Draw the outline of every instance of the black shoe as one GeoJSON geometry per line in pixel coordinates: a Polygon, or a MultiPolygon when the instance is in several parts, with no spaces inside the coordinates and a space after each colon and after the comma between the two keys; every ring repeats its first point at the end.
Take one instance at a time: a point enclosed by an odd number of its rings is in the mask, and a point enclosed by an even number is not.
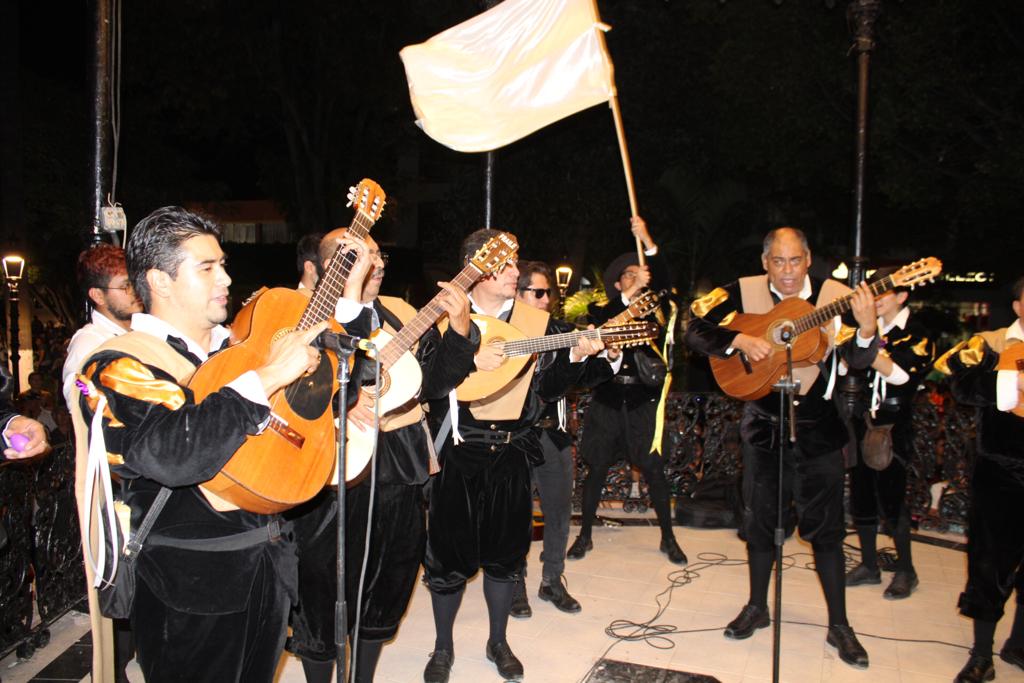
{"type": "Polygon", "coordinates": [[[868,654],[858,640],[851,627],[847,625],[834,625],[829,627],[826,643],[835,647],[841,660],[848,664],[857,668],[867,668],[869,664],[868,654]]]}
{"type": "Polygon", "coordinates": [[[489,641],[486,647],[486,656],[488,660],[494,662],[501,677],[506,680],[515,681],[522,681],[524,671],[522,663],[518,659],[512,652],[506,640],[493,645],[489,641]]]}
{"type": "Polygon", "coordinates": [[[532,616],[532,611],[527,597],[524,577],[520,577],[517,581],[514,586],[510,612],[511,617],[519,619],[524,619],[532,616]]]}
{"type": "Polygon", "coordinates": [[[581,604],[569,594],[563,582],[565,577],[560,577],[557,583],[541,584],[538,593],[538,597],[542,600],[549,601],[558,609],[564,612],[571,613],[577,613],[581,611],[581,604]]]}
{"type": "Polygon", "coordinates": [[[765,628],[770,625],[770,618],[767,609],[747,604],[743,608],[738,616],[728,624],[724,631],[724,636],[731,639],[740,640],[748,638],[758,629],[765,628]]]}
{"type": "Polygon", "coordinates": [[[670,537],[661,539],[660,551],[666,554],[671,563],[682,565],[686,565],[688,561],[686,556],[678,544],[674,537],[670,537]]]}
{"type": "Polygon", "coordinates": [[[1008,645],[1004,645],[999,655],[1002,660],[1019,668],[1024,669],[1024,646],[1012,647],[1008,645]]]}
{"type": "Polygon", "coordinates": [[[884,598],[892,600],[904,599],[909,597],[919,584],[918,576],[914,570],[907,571],[897,570],[890,584],[883,593],[884,598]]]}
{"type": "Polygon", "coordinates": [[[424,670],[424,679],[425,683],[447,683],[450,675],[453,664],[453,653],[445,650],[438,650],[431,653],[430,658],[424,670]]]}
{"type": "Polygon", "coordinates": [[[995,672],[992,658],[975,655],[972,650],[971,655],[966,665],[963,667],[954,680],[954,683],[980,683],[984,681],[992,681],[995,677],[995,672]]]}
{"type": "Polygon", "coordinates": [[[579,535],[575,540],[567,552],[566,557],[571,560],[576,560],[581,559],[585,556],[587,552],[593,549],[593,543],[590,537],[586,537],[579,535]]]}
{"type": "Polygon", "coordinates": [[[881,571],[877,568],[871,569],[862,564],[858,564],[855,568],[846,574],[845,586],[870,585],[881,584],[881,571]]]}

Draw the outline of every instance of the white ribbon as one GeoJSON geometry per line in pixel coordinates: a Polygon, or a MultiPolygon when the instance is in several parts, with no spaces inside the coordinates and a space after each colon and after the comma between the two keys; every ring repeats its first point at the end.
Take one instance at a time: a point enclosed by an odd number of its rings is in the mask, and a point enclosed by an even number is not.
{"type": "Polygon", "coordinates": [[[94,574],[93,587],[98,587],[104,583],[111,583],[115,577],[121,548],[116,547],[118,523],[114,506],[112,485],[103,432],[103,415],[107,402],[106,397],[100,394],[90,426],[90,439],[87,459],[85,489],[86,498],[84,507],[85,515],[83,540],[86,550],[86,556],[94,574]],[[96,558],[91,543],[91,531],[92,515],[96,502],[94,498],[97,486],[100,490],[107,520],[100,519],[97,525],[98,540],[100,552],[96,558]],[[112,562],[108,580],[104,572],[106,568],[105,542],[108,532],[112,539],[112,562]]]}

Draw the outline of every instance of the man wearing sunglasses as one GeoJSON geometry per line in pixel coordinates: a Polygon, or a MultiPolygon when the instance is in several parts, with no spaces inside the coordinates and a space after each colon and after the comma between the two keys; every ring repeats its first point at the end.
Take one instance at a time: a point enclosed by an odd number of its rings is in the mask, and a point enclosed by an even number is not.
{"type": "MultiPolygon", "coordinates": [[[[564,612],[577,614],[581,609],[579,602],[569,593],[563,577],[572,508],[573,465],[571,448],[572,440],[566,426],[567,413],[566,398],[562,397],[546,403],[536,424],[543,461],[531,467],[531,479],[540,496],[544,517],[544,534],[541,558],[543,568],[538,597],[564,612]]],[[[554,279],[551,268],[541,261],[520,261],[516,301],[549,312],[557,308],[558,300],[551,286],[554,279]]],[[[610,379],[614,373],[607,361],[587,359],[578,387],[591,387],[610,379]]],[[[516,583],[511,610],[511,617],[527,618],[533,615],[525,590],[525,571],[516,583]]],[[[566,321],[552,319],[550,324],[558,333],[571,332],[576,328],[566,321]]],[[[612,360],[620,354],[619,349],[609,349],[601,354],[612,360]]]]}

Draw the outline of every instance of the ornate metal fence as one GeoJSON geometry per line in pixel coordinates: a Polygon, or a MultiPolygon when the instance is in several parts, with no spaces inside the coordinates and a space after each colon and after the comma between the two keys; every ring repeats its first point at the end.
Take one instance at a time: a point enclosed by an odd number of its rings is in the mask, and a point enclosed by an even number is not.
{"type": "Polygon", "coordinates": [[[46,645],[49,638],[48,625],[85,598],[85,580],[74,492],[74,447],[64,443],[47,456],[32,463],[8,463],[0,467],[0,579],[0,658],[16,648],[20,657],[29,657],[36,648],[46,645]],[[38,615],[38,623],[33,626],[34,615],[38,615]]]}
{"type": "MultiPolygon", "coordinates": [[[[739,428],[742,403],[718,393],[671,393],[666,406],[665,445],[665,471],[674,497],[695,500],[714,498],[728,505],[739,505],[739,483],[742,471],[739,428]]],[[[922,526],[933,529],[961,531],[964,527],[967,509],[967,478],[974,455],[975,418],[974,409],[955,404],[941,386],[919,394],[914,409],[915,452],[910,466],[908,493],[912,517],[922,526]],[[947,482],[939,500],[933,500],[932,487],[939,482],[947,482]]],[[[626,510],[645,510],[649,506],[646,483],[641,483],[639,499],[630,497],[632,478],[629,466],[621,464],[611,468],[602,492],[602,499],[623,501],[626,510]]],[[[583,417],[590,399],[589,395],[580,395],[573,404],[577,445],[582,435],[583,417]]],[[[588,467],[578,458],[573,507],[579,511],[580,495],[588,467]]]]}

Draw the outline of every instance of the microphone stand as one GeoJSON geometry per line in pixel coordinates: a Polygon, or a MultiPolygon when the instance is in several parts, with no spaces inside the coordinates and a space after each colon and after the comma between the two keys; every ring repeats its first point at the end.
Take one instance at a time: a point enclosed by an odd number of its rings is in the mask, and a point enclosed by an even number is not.
{"type": "Polygon", "coordinates": [[[785,343],[786,355],[786,374],[771,387],[780,394],[779,406],[777,520],[774,536],[775,552],[775,582],[773,616],[773,683],[778,683],[780,679],[780,666],[782,589],[783,547],[785,539],[783,486],[784,478],[784,459],[787,439],[791,445],[796,443],[795,396],[801,385],[793,376],[792,344],[794,335],[793,330],[784,326],[780,331],[780,340],[785,343]],[[786,435],[786,418],[787,412],[789,429],[786,435]]]}
{"type": "Polygon", "coordinates": [[[347,463],[346,451],[347,435],[348,390],[350,378],[348,361],[355,350],[339,344],[330,348],[337,354],[338,364],[337,376],[339,384],[337,407],[339,427],[336,433],[336,470],[338,474],[336,531],[337,541],[336,573],[337,587],[337,595],[335,605],[334,629],[336,650],[336,683],[345,683],[348,679],[345,668],[348,625],[347,614],[345,563],[346,554],[345,550],[346,484],[345,476],[347,463]]]}

